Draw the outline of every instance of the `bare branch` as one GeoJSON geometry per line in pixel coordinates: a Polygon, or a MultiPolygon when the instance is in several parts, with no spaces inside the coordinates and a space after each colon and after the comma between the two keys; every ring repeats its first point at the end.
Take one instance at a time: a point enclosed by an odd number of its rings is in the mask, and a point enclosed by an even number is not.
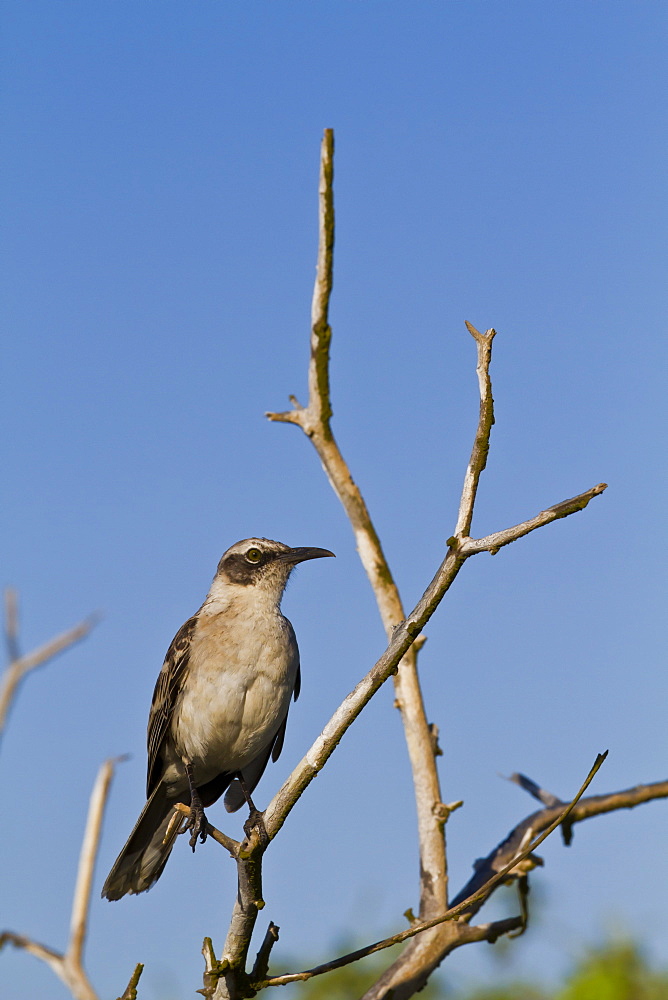
{"type": "MultiPolygon", "coordinates": [[[[237,858],[240,846],[239,842],[228,836],[216,828],[207,821],[206,826],[207,837],[209,836],[227,850],[233,858],[237,858]]],[[[191,811],[189,806],[180,802],[174,804],[174,809],[176,813],[189,818],[191,811]]]]}
{"type": "Polygon", "coordinates": [[[290,397],[294,410],[281,413],[266,413],[267,417],[274,421],[295,423],[299,425],[309,437],[318,429],[325,441],[331,438],[330,421],[332,414],[329,392],[329,353],[331,333],[328,316],[333,280],[334,220],[333,179],[334,135],[333,129],[325,129],[321,146],[319,193],[319,237],[316,274],[311,313],[311,354],[308,377],[309,391],[309,402],[306,408],[302,407],[294,396],[290,397]]]}
{"type": "Polygon", "coordinates": [[[467,328],[476,341],[478,361],[476,370],[479,382],[480,405],[479,422],[463,486],[455,535],[460,537],[469,535],[480,476],[486,465],[489,448],[491,428],[494,423],[494,404],[489,370],[491,362],[492,344],[496,331],[491,329],[482,334],[466,320],[467,328]]]}
{"type": "Polygon", "coordinates": [[[60,976],[60,969],[63,959],[62,953],[56,951],[47,946],[11,931],[4,931],[0,936],[0,949],[6,944],[10,944],[17,948],[23,949],[46,963],[60,976]]]}
{"type": "Polygon", "coordinates": [[[137,986],[145,965],[138,963],[123,994],[118,1000],[137,1000],[137,986]]]}
{"type": "Polygon", "coordinates": [[[203,976],[203,989],[196,991],[207,997],[212,997],[216,988],[219,975],[219,968],[212,941],[210,937],[205,937],[203,943],[202,952],[205,963],[205,970],[203,976]]]}
{"type": "Polygon", "coordinates": [[[251,976],[252,982],[258,982],[266,978],[268,971],[269,962],[271,950],[279,938],[279,927],[270,921],[264,940],[258,952],[251,976]]]}
{"type": "Polygon", "coordinates": [[[83,953],[86,934],[93,876],[100,840],[105,809],[116,763],[126,760],[128,757],[120,757],[113,760],[107,760],[99,770],[90,799],[87,821],[80,853],[77,877],[73,899],[70,927],[70,939],[65,959],[75,967],[83,969],[83,953]]]}
{"type": "MultiPolygon", "coordinates": [[[[588,775],[576,795],[566,807],[562,807],[559,814],[539,836],[533,840],[530,831],[521,847],[503,869],[490,876],[486,883],[468,898],[450,908],[444,913],[429,921],[413,921],[408,929],[351,953],[333,961],[303,972],[268,978],[262,985],[283,985],[291,982],[305,980],[357,961],[372,954],[407,940],[431,928],[469,912],[473,904],[484,902],[496,886],[501,882],[519,865],[563,822],[567,819],[602,765],[607,755],[607,751],[598,755],[588,775]]],[[[521,925],[522,917],[519,924],[515,921],[511,930],[521,925]]],[[[452,945],[467,943],[463,940],[452,945]]]]}
{"type": "MultiPolygon", "coordinates": [[[[529,884],[528,873],[520,874],[517,880],[518,896],[520,907],[521,926],[515,931],[509,933],[509,937],[514,938],[518,937],[524,934],[528,926],[529,918],[528,898],[530,889],[529,884]]],[[[563,823],[561,828],[563,829],[563,823]]]]}
{"type": "MultiPolygon", "coordinates": [[[[467,900],[471,901],[480,888],[488,883],[493,874],[506,869],[510,861],[516,854],[519,846],[529,836],[533,836],[549,827],[560,814],[564,807],[563,801],[535,812],[518,824],[498,846],[493,849],[487,857],[476,862],[474,874],[453,901],[453,905],[458,905],[467,900]]],[[[590,796],[578,802],[566,819],[568,826],[599,815],[624,808],[632,808],[645,802],[668,797],[668,780],[651,784],[639,785],[623,791],[597,796],[590,796]]]]}
{"type": "Polygon", "coordinates": [[[523,916],[517,916],[479,925],[469,925],[457,924],[460,931],[460,938],[457,946],[476,942],[485,941],[494,944],[502,935],[517,936],[515,932],[523,930],[523,916]]]}
{"type": "Polygon", "coordinates": [[[0,935],[0,949],[6,942],[26,951],[50,966],[52,970],[68,988],[76,1000],[99,1000],[98,996],[83,969],[77,969],[67,962],[66,956],[42,944],[24,936],[16,934],[7,930],[0,935]]]}
{"type": "MultiPolygon", "coordinates": [[[[215,997],[226,997],[232,984],[245,977],[245,966],[251,939],[258,913],[265,905],[262,896],[262,856],[268,843],[266,839],[261,842],[257,826],[242,844],[237,859],[238,893],[233,909],[229,928],[223,948],[220,966],[224,971],[215,997]]],[[[230,995],[234,995],[233,988],[230,995]]]]}
{"type": "MultiPolygon", "coordinates": [[[[73,628],[52,639],[31,653],[11,660],[0,683],[0,737],[4,731],[10,707],[16,694],[19,683],[28,672],[47,663],[57,655],[87,636],[100,619],[96,616],[90,616],[73,628]]],[[[16,594],[12,591],[6,591],[6,623],[5,628],[8,649],[18,652],[18,638],[16,608],[16,594]],[[8,594],[12,595],[9,599],[8,594]]]]}
{"type": "Polygon", "coordinates": [[[541,512],[533,518],[514,526],[484,537],[480,539],[464,538],[461,542],[461,553],[466,556],[473,555],[484,551],[488,551],[495,555],[502,546],[512,543],[527,534],[556,520],[570,515],[586,508],[590,501],[607,489],[607,484],[601,483],[573,498],[561,502],[541,512]]]}
{"type": "MultiPolygon", "coordinates": [[[[93,874],[98,851],[104,813],[116,761],[124,758],[105,761],[100,769],[90,799],[87,822],[81,849],[70,924],[70,937],[67,949],[64,954],[24,936],[8,931],[0,935],[0,947],[6,942],[27,951],[48,964],[69,989],[75,1000],[98,1000],[98,996],[88,978],[83,963],[83,955],[93,874]]],[[[134,971],[138,979],[141,972],[134,971]]]]}
{"type": "MultiPolygon", "coordinates": [[[[406,620],[395,628],[385,652],[366,676],[347,697],[334,714],[321,734],[269,804],[265,813],[265,825],[270,838],[275,836],[299,797],[324,765],[349,727],[378,689],[396,669],[415,636],[419,635],[456,577],[466,558],[486,548],[480,547],[474,538],[461,540],[449,538],[450,547],[442,564],[423,596],[406,620]]],[[[606,487],[602,484],[584,494],[559,504],[533,519],[532,527],[525,530],[509,529],[518,538],[537,527],[581,509],[606,487]]],[[[501,544],[507,544],[513,538],[508,538],[501,544]]]]}
{"type": "Polygon", "coordinates": [[[333,281],[334,222],[333,178],[334,134],[332,129],[326,129],[322,141],[319,192],[319,242],[316,277],[312,305],[311,362],[309,370],[309,408],[315,409],[319,425],[326,435],[332,413],[329,395],[329,347],[331,339],[331,330],[328,320],[329,304],[333,281]]]}

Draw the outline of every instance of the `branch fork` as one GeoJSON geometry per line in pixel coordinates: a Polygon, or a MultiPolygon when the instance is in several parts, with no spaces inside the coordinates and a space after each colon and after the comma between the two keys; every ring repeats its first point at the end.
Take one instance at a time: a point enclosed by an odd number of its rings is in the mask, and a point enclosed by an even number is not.
{"type": "MultiPolygon", "coordinates": [[[[325,130],[321,151],[318,259],[312,306],[307,406],[303,406],[291,395],[292,411],[266,413],[269,420],[299,425],[314,446],[327,476],[350,521],[361,560],[371,583],[388,639],[387,650],[336,711],[321,734],[269,804],[264,815],[268,837],[273,840],[301,794],[324,765],[345,732],[378,689],[390,676],[394,677],[396,706],[401,712],[416,793],[421,878],[419,918],[402,940],[412,939],[403,953],[366,996],[366,1000],[400,995],[401,985],[418,976],[422,984],[448,951],[463,943],[517,930],[524,925],[522,917],[476,929],[468,926],[468,920],[454,922],[447,898],[447,870],[444,830],[449,814],[461,803],[443,804],[436,764],[438,745],[424,708],[417,670],[417,648],[425,641],[422,631],[468,557],[483,551],[496,552],[503,546],[556,519],[581,510],[606,487],[603,483],[572,499],[559,502],[529,520],[480,539],[470,537],[473,514],[480,477],[486,465],[494,413],[490,368],[495,329],[480,332],[470,323],[465,323],[476,344],[480,404],[478,424],[463,484],[456,525],[444,559],[420,601],[407,616],[366,504],[338,447],[331,428],[332,411],[329,382],[329,355],[332,331],[329,322],[329,305],[332,288],[334,232],[333,177],[334,132],[325,130]]],[[[220,980],[215,993],[216,1000],[235,996],[228,982],[224,989],[220,980]]],[[[267,979],[264,985],[276,985],[289,979],[267,979]]],[[[492,888],[497,884],[497,872],[488,879],[492,888]]],[[[509,870],[522,859],[516,857],[509,870]]]]}

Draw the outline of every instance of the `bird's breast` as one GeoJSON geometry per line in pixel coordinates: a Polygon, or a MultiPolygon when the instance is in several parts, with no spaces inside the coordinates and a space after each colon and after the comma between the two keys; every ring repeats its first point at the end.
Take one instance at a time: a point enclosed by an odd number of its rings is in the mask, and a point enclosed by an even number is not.
{"type": "Polygon", "coordinates": [[[286,715],[296,678],[298,655],[291,626],[280,614],[242,613],[231,615],[228,608],[225,614],[202,615],[191,643],[187,681],[184,685],[174,715],[173,737],[177,752],[188,757],[193,763],[198,785],[223,772],[241,770],[267,749],[286,715]]]}

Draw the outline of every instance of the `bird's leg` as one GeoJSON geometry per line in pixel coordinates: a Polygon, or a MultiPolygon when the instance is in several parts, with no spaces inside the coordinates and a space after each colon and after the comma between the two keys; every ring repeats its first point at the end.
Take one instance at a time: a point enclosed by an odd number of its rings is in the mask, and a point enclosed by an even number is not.
{"type": "Polygon", "coordinates": [[[263,814],[255,807],[248,788],[241,772],[237,772],[237,777],[241,786],[245,799],[250,811],[249,816],[243,827],[247,837],[250,837],[253,828],[257,828],[261,845],[265,848],[269,845],[269,839],[264,825],[263,814]]]}
{"type": "Polygon", "coordinates": [[[193,768],[192,764],[187,758],[183,757],[182,759],[188,781],[191,799],[190,804],[190,817],[185,828],[192,830],[192,835],[189,841],[190,846],[194,852],[199,837],[201,844],[205,842],[207,835],[207,821],[202,802],[195,784],[193,768]]]}

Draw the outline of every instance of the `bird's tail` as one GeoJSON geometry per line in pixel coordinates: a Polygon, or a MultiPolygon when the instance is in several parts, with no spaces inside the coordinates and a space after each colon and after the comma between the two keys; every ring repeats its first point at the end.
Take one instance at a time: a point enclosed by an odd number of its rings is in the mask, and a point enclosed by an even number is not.
{"type": "Polygon", "coordinates": [[[167,796],[163,785],[159,783],[146,803],[132,832],[114,864],[102,890],[102,897],[111,900],[118,900],[126,894],[135,894],[148,890],[159,878],[166,864],[181,826],[178,816],[173,810],[175,800],[167,796]]]}

